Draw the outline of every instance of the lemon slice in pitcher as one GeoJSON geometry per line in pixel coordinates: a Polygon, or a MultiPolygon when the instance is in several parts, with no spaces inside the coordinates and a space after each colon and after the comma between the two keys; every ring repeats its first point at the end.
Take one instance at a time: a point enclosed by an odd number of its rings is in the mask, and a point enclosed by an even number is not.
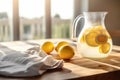
{"type": "Polygon", "coordinates": [[[107,35],[103,34],[100,34],[96,36],[96,42],[99,44],[105,44],[108,40],[108,39],[107,35]]]}
{"type": "Polygon", "coordinates": [[[100,45],[99,50],[100,53],[104,53],[105,54],[109,52],[110,48],[110,44],[109,43],[105,43],[105,44],[100,45]]]}
{"type": "Polygon", "coordinates": [[[96,43],[96,39],[97,33],[95,32],[89,32],[85,37],[86,43],[90,46],[94,47],[98,46],[98,43],[96,43]]]}

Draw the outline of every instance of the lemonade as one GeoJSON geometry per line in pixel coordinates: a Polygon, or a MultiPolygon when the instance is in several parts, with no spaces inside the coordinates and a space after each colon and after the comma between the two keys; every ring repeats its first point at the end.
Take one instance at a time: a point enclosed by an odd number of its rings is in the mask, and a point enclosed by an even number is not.
{"type": "Polygon", "coordinates": [[[87,29],[83,32],[81,34],[78,39],[78,43],[77,48],[79,53],[83,55],[84,57],[93,58],[104,58],[108,56],[112,48],[112,41],[110,36],[103,26],[99,25],[101,26],[97,26],[91,27],[87,29]]]}

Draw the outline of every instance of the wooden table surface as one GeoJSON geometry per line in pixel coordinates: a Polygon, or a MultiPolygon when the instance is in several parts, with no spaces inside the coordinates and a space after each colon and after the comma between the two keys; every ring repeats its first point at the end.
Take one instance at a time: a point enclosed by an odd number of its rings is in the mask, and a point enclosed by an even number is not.
{"type": "MultiPolygon", "coordinates": [[[[0,80],[49,80],[47,79],[52,80],[59,80],[70,79],[77,80],[75,79],[82,80],[119,80],[120,78],[120,46],[113,46],[112,52],[111,52],[110,56],[104,59],[96,60],[95,60],[84,58],[81,57],[80,54],[76,54],[70,61],[65,61],[64,64],[63,68],[58,70],[50,70],[44,73],[43,75],[34,77],[26,78],[18,78],[6,77],[0,76],[0,80]]],[[[8,42],[4,42],[0,43],[0,45],[7,46],[9,48],[13,50],[24,51],[29,48],[38,44],[40,44],[45,41],[47,40],[28,40],[30,41],[21,42],[23,41],[8,42]]],[[[53,39],[55,40],[50,39],[49,41],[53,41],[55,43],[63,39],[53,39]]],[[[8,51],[7,50],[7,49],[4,48],[6,47],[2,47],[0,46],[0,49],[8,51]]]]}

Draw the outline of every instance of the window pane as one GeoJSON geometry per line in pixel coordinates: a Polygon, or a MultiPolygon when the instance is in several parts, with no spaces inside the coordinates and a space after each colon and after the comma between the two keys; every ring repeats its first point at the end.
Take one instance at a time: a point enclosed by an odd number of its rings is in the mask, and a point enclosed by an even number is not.
{"type": "Polygon", "coordinates": [[[8,41],[12,40],[12,32],[11,34],[12,30],[11,32],[12,28],[12,0],[0,0],[0,41],[8,41]]]}
{"type": "Polygon", "coordinates": [[[51,0],[52,2],[51,1],[52,5],[51,4],[52,12],[52,37],[55,38],[69,38],[70,36],[70,31],[71,23],[73,12],[73,0],[51,0]]]}
{"type": "Polygon", "coordinates": [[[26,0],[19,0],[19,5],[20,19],[20,38],[21,40],[36,39],[44,38],[45,36],[45,27],[43,27],[43,22],[44,8],[45,0],[28,0],[30,1],[26,0]]]}

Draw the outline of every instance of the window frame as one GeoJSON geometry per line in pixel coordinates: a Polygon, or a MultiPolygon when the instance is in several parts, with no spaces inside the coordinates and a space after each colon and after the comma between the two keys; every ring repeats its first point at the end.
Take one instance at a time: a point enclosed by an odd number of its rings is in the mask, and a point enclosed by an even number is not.
{"type": "Polygon", "coordinates": [[[20,40],[20,27],[19,22],[20,24],[19,19],[19,0],[13,0],[13,35],[12,33],[13,37],[13,40],[20,40]]]}
{"type": "MultiPolygon", "coordinates": [[[[20,25],[19,19],[20,21],[19,12],[19,0],[13,0],[13,35],[12,33],[13,37],[13,40],[20,40],[20,26],[19,23],[20,25]]],[[[45,28],[45,38],[51,38],[52,35],[51,30],[52,30],[51,27],[51,0],[45,0],[45,13],[44,18],[45,16],[43,25],[45,28]]],[[[74,0],[73,5],[74,5],[73,20],[74,20],[76,16],[80,14],[80,13],[84,11],[88,11],[88,0],[74,0]]]]}

